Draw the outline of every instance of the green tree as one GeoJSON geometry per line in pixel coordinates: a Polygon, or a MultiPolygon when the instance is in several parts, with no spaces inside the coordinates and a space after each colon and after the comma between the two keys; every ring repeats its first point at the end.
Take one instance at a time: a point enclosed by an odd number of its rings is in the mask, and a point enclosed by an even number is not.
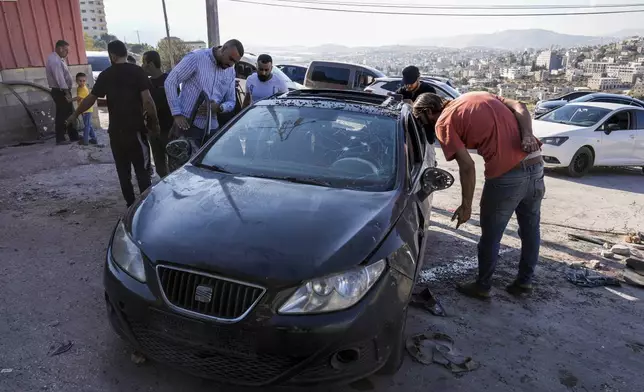
{"type": "Polygon", "coordinates": [[[133,44],[129,45],[129,50],[132,52],[136,54],[142,54],[147,51],[154,50],[154,47],[146,43],[142,43],[144,44],[133,44]]]}
{"type": "Polygon", "coordinates": [[[84,40],[85,50],[88,51],[92,51],[97,49],[94,44],[94,40],[88,33],[84,33],[84,40]]]}
{"type": "Polygon", "coordinates": [[[159,41],[157,45],[158,50],[161,58],[162,63],[162,67],[165,71],[171,69],[172,65],[171,59],[174,59],[174,66],[190,51],[188,46],[186,45],[184,41],[176,37],[171,37],[169,38],[164,38],[159,41]]]}

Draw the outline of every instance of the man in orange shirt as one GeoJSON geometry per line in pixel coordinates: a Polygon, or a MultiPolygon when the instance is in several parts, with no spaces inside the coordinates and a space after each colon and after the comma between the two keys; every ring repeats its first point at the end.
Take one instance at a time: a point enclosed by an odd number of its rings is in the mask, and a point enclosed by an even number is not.
{"type": "Polygon", "coordinates": [[[510,218],[516,211],[522,245],[518,276],[506,291],[516,295],[526,294],[532,291],[531,282],[539,256],[540,238],[540,207],[545,192],[543,164],[539,143],[532,133],[530,114],[524,104],[484,92],[466,93],[455,100],[447,102],[435,94],[427,93],[419,96],[414,103],[414,116],[427,128],[435,128],[436,136],[448,161],[457,160],[462,190],[462,201],[451,220],[457,219],[457,228],[470,218],[476,179],[474,162],[467,149],[476,149],[485,161],[485,182],[480,205],[480,221],[482,233],[478,246],[478,279],[474,282],[458,285],[457,289],[463,294],[480,299],[489,299],[492,278],[497,262],[501,239],[510,218]]]}

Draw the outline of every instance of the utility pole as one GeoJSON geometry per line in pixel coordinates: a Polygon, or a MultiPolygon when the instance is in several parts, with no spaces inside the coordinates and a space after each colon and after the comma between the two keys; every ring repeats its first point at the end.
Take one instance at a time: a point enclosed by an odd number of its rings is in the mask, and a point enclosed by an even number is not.
{"type": "Polygon", "coordinates": [[[168,21],[166,7],[165,0],[161,0],[162,2],[166,31],[166,35],[168,48],[168,52],[170,57],[170,60],[171,68],[173,68],[175,64],[174,65],[174,60],[171,41],[168,21]]]}
{"type": "Polygon", "coordinates": [[[140,37],[139,30],[136,30],[138,42],[139,46],[141,43],[140,37]]]}
{"type": "Polygon", "coordinates": [[[218,4],[217,0],[206,0],[207,31],[208,37],[208,43],[209,47],[215,47],[220,45],[219,23],[218,20],[218,4]]]}

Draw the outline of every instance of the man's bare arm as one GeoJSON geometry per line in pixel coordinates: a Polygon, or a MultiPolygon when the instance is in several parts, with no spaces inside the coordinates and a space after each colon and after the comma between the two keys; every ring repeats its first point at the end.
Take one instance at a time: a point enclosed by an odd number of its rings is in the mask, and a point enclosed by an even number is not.
{"type": "Polygon", "coordinates": [[[91,108],[93,106],[97,99],[97,97],[91,94],[90,94],[80,102],[77,108],[73,114],[70,118],[70,119],[74,119],[91,108]]]}
{"type": "Polygon", "coordinates": [[[246,107],[250,106],[251,102],[251,96],[249,92],[247,91],[246,91],[244,99],[242,104],[242,108],[246,108],[246,107]]]}
{"type": "Polygon", "coordinates": [[[156,107],[153,99],[151,95],[149,90],[145,90],[141,92],[142,103],[144,112],[147,113],[147,126],[149,130],[153,133],[158,134],[160,131],[158,117],[156,107]]]}
{"type": "Polygon", "coordinates": [[[455,160],[458,162],[460,182],[462,190],[462,202],[455,212],[452,220],[457,219],[457,228],[463,223],[469,220],[471,216],[474,191],[476,182],[476,177],[475,164],[466,148],[461,148],[455,154],[455,160]]]}
{"type": "Polygon", "coordinates": [[[512,111],[519,125],[522,141],[522,147],[524,151],[530,153],[539,150],[539,146],[533,133],[532,126],[532,119],[527,107],[524,103],[514,100],[498,96],[498,99],[507,107],[512,111]]]}

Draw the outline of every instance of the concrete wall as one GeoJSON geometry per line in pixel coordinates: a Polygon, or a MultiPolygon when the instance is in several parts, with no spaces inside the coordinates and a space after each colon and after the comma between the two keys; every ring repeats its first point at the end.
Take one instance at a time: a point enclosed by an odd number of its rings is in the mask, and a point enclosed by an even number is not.
{"type": "MultiPolygon", "coordinates": [[[[0,145],[8,145],[26,141],[37,140],[40,136],[37,130],[23,105],[6,86],[0,84],[0,145]]],[[[51,96],[31,86],[11,86],[28,105],[36,105],[38,109],[51,116],[55,116],[55,110],[51,96]]],[[[44,66],[35,68],[24,68],[0,70],[0,81],[28,81],[48,88],[44,66]]],[[[88,75],[88,85],[93,86],[92,72],[89,65],[76,65],[69,67],[72,79],[77,72],[83,72],[88,75]]],[[[93,124],[95,128],[100,128],[97,109],[95,105],[93,117],[93,124]]],[[[46,134],[53,134],[54,129],[48,130],[46,134]]],[[[75,97],[76,86],[71,89],[75,97]]]]}

